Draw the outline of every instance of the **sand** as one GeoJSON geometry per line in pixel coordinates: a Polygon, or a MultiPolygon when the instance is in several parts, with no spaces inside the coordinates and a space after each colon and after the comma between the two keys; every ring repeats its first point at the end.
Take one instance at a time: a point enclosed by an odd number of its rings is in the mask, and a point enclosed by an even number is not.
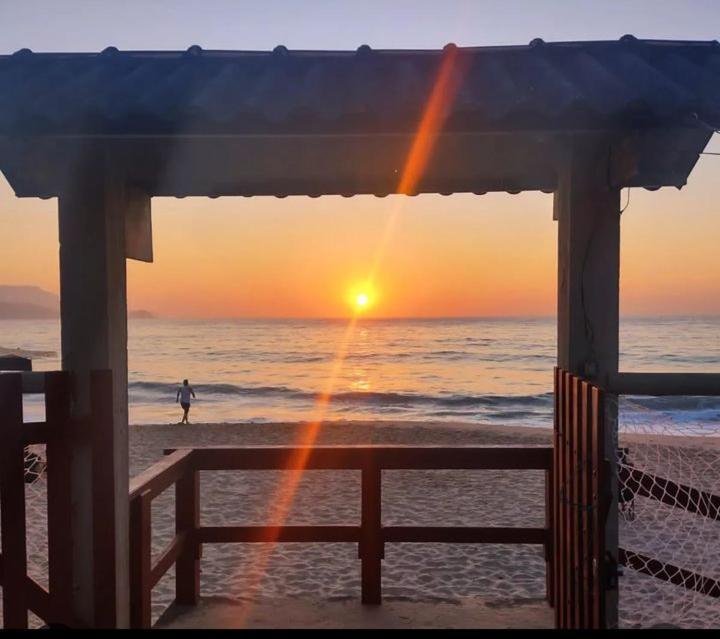
{"type": "MultiPolygon", "coordinates": [[[[263,571],[257,568],[268,547],[260,544],[205,545],[201,565],[202,607],[166,624],[230,627],[241,617],[256,628],[294,625],[380,627],[444,627],[546,627],[553,622],[545,603],[545,564],[541,547],[525,545],[388,544],[383,565],[384,610],[374,614],[360,606],[360,568],[355,544],[278,544],[263,571]]],[[[541,471],[385,471],[383,481],[384,524],[401,525],[543,526],[544,519],[544,477],[541,471]]],[[[718,522],[640,497],[634,499],[635,519],[623,515],[620,526],[621,545],[720,580],[720,526],[718,522]]],[[[322,427],[318,444],[551,445],[551,430],[449,423],[334,422],[322,427]]],[[[163,457],[163,449],[170,447],[222,445],[288,445],[295,442],[300,428],[292,424],[196,424],[135,426],[130,427],[130,458],[133,477],[163,457]]],[[[720,627],[720,601],[627,569],[620,581],[620,615],[622,627],[670,624],[688,627],[720,627]]],[[[718,438],[649,436],[636,433],[621,436],[621,444],[630,446],[632,463],[649,471],[720,495],[720,442],[718,438]]],[[[272,471],[230,472],[201,473],[202,524],[207,525],[258,525],[270,523],[268,508],[285,473],[272,471]]],[[[360,516],[359,471],[309,471],[301,482],[287,524],[357,524],[360,516]]],[[[27,486],[30,573],[41,583],[47,583],[43,481],[27,486]]],[[[153,553],[157,557],[174,532],[174,492],[170,489],[153,503],[153,553]]],[[[175,596],[172,570],[153,592],[153,615],[157,620],[175,596]]]]}

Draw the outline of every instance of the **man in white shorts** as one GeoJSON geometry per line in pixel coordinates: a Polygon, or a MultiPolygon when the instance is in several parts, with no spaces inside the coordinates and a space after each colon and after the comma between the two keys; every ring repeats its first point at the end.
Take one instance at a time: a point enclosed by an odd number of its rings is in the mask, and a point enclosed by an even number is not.
{"type": "Polygon", "coordinates": [[[193,388],[189,384],[187,379],[185,379],[182,386],[177,390],[176,399],[176,403],[179,400],[184,413],[180,424],[189,424],[188,415],[190,408],[190,398],[196,398],[193,388]]]}

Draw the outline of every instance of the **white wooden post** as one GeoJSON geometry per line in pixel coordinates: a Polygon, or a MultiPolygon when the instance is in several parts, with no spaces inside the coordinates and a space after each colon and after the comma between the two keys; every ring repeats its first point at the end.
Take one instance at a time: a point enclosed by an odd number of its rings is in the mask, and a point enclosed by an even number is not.
{"type": "MultiPolygon", "coordinates": [[[[618,372],[619,340],[620,199],[619,189],[610,184],[610,144],[577,140],[570,147],[562,163],[554,204],[554,216],[558,223],[558,347],[558,367],[593,380],[607,388],[608,377],[618,372]]],[[[617,397],[609,394],[606,402],[605,457],[611,464],[610,477],[615,477],[615,450],[617,439],[617,397]]],[[[611,482],[612,499],[605,532],[606,548],[617,560],[618,535],[617,482],[611,482]]],[[[618,590],[606,591],[606,628],[617,627],[618,590]]]]}

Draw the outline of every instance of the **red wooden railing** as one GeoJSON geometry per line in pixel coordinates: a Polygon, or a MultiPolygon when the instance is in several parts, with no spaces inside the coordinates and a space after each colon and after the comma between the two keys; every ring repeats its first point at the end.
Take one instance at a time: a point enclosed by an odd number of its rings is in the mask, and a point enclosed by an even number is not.
{"type": "Polygon", "coordinates": [[[556,627],[561,629],[602,628],[605,622],[604,608],[606,575],[604,528],[611,501],[609,468],[604,449],[604,394],[601,389],[587,381],[556,367],[555,372],[555,403],[554,438],[553,531],[555,552],[553,566],[556,627]]]}
{"type": "MultiPolygon", "coordinates": [[[[460,543],[537,544],[544,546],[546,562],[550,563],[552,556],[551,516],[547,515],[546,526],[540,528],[383,526],[381,508],[382,470],[452,469],[492,469],[543,470],[550,477],[553,451],[549,448],[358,446],[318,446],[307,449],[287,447],[198,448],[176,450],[133,480],[130,489],[131,571],[131,623],[133,627],[151,627],[151,590],[172,565],[176,565],[176,602],[183,604],[196,604],[199,597],[199,564],[202,545],[207,543],[288,542],[345,542],[358,544],[361,561],[361,599],[364,604],[379,604],[382,598],[381,569],[385,543],[425,542],[460,543]],[[199,471],[228,470],[288,470],[297,468],[307,469],[361,470],[361,521],[359,526],[243,526],[221,527],[201,525],[198,478],[199,471]],[[169,545],[153,564],[151,557],[151,501],[174,484],[176,493],[176,533],[169,545]]],[[[548,593],[552,592],[552,576],[548,570],[548,593]]]]}

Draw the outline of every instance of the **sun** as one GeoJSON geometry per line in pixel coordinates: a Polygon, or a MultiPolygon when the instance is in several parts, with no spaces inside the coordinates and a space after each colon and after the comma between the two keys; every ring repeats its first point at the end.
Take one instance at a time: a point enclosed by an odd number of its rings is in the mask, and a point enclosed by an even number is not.
{"type": "Polygon", "coordinates": [[[377,297],[374,287],[365,282],[349,287],[346,299],[348,304],[352,309],[354,313],[363,313],[376,305],[377,297]]]}

